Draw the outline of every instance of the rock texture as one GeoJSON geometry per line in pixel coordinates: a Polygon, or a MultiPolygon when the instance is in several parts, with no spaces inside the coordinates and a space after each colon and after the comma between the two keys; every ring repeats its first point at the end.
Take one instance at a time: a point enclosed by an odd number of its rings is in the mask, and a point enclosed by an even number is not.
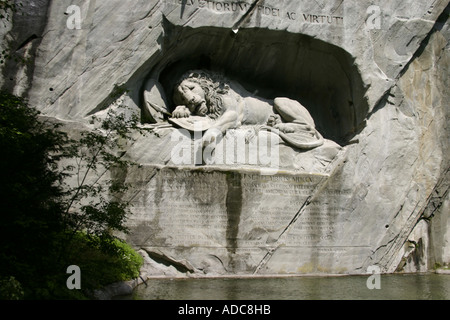
{"type": "Polygon", "coordinates": [[[448,1],[438,0],[410,1],[373,1],[216,0],[150,0],[68,1],[24,0],[23,16],[16,14],[0,35],[18,55],[31,60],[28,64],[10,62],[2,66],[0,84],[3,88],[24,96],[46,116],[65,122],[87,123],[90,115],[99,113],[114,104],[117,87],[127,90],[120,101],[142,115],[144,123],[164,119],[162,114],[149,114],[144,108],[146,96],[170,110],[175,107],[170,99],[175,81],[189,69],[206,69],[221,72],[240,83],[249,91],[268,99],[287,97],[301,102],[311,114],[319,130],[331,145],[304,153],[288,147],[281,152],[283,171],[273,176],[262,175],[258,168],[242,168],[242,164],[235,166],[209,167],[178,166],[171,161],[173,127],[160,128],[152,137],[136,135],[137,141],[124,148],[126,156],[142,165],[120,175],[135,188],[127,196],[133,199],[132,233],[128,240],[146,254],[151,275],[172,276],[187,274],[199,276],[222,275],[365,273],[370,265],[379,265],[383,272],[424,271],[449,263],[449,127],[449,56],[448,1]],[[77,19],[68,9],[72,4],[80,8],[79,29],[68,27],[68,19],[77,19]]]}

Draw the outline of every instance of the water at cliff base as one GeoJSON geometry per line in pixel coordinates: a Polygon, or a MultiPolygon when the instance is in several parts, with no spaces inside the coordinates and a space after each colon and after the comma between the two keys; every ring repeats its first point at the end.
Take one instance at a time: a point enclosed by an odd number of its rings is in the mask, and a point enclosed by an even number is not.
{"type": "Polygon", "coordinates": [[[367,285],[369,276],[318,277],[272,278],[242,279],[203,279],[169,280],[153,279],[147,281],[147,286],[143,285],[136,288],[132,296],[122,297],[120,299],[151,300],[450,300],[450,275],[434,274],[429,274],[397,275],[381,275],[379,281],[380,289],[369,289],[367,285]]]}

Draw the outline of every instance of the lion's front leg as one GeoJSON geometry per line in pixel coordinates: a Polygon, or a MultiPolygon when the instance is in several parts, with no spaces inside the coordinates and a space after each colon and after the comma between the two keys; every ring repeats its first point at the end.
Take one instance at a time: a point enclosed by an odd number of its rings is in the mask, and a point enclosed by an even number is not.
{"type": "Polygon", "coordinates": [[[175,118],[187,118],[191,116],[191,112],[186,106],[182,105],[183,106],[179,106],[173,111],[172,116],[175,118]]]}

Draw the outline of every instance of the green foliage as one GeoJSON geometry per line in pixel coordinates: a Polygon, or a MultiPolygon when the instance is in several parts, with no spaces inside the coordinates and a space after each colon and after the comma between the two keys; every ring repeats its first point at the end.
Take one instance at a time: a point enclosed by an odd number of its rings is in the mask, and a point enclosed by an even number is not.
{"type": "Polygon", "coordinates": [[[15,278],[11,276],[12,277],[6,277],[2,279],[0,279],[0,300],[19,300],[23,299],[24,293],[21,285],[15,278]]]}
{"type": "Polygon", "coordinates": [[[445,270],[449,270],[450,268],[449,264],[443,263],[445,264],[438,263],[440,262],[435,262],[434,267],[433,269],[436,270],[441,269],[445,270]]]}
{"type": "Polygon", "coordinates": [[[96,129],[82,133],[81,139],[72,140],[55,124],[41,120],[37,111],[29,107],[24,100],[0,91],[0,146],[4,156],[0,158],[0,199],[2,206],[0,213],[0,278],[14,276],[22,286],[27,298],[49,299],[54,298],[82,298],[83,294],[79,292],[69,292],[66,286],[66,268],[70,265],[79,265],[82,269],[84,282],[83,289],[89,290],[108,283],[129,279],[138,275],[140,261],[132,249],[114,236],[116,232],[128,233],[125,225],[129,204],[121,200],[121,196],[127,186],[107,176],[112,169],[124,169],[130,165],[117,151],[123,141],[127,141],[138,123],[137,118],[110,111],[104,119],[93,118],[96,129]]]}
{"type": "Polygon", "coordinates": [[[82,277],[82,286],[88,288],[97,289],[109,284],[121,281],[125,281],[139,277],[139,271],[143,261],[142,257],[138,254],[126,243],[118,239],[111,239],[109,243],[109,250],[115,254],[107,254],[104,249],[105,241],[97,238],[89,236],[83,233],[78,233],[74,241],[76,244],[75,249],[71,253],[71,261],[83,270],[82,277]]]}
{"type": "Polygon", "coordinates": [[[58,156],[68,138],[63,134],[58,132],[55,127],[37,120],[38,113],[34,110],[29,108],[24,100],[2,92],[0,92],[0,149],[2,153],[0,160],[0,203],[2,203],[0,218],[0,276],[17,275],[17,280],[23,284],[36,282],[35,275],[40,272],[50,273],[56,272],[50,258],[57,250],[58,245],[56,237],[62,230],[60,215],[63,208],[59,200],[63,191],[56,185],[63,179],[63,175],[56,171],[58,156]],[[42,252],[43,247],[47,252],[30,264],[30,259],[36,258],[36,250],[42,252]]]}
{"type": "Polygon", "coordinates": [[[131,133],[138,129],[138,118],[134,116],[128,117],[123,113],[110,110],[104,119],[93,117],[92,122],[98,129],[83,132],[80,140],[71,142],[70,148],[65,149],[70,151],[64,156],[75,161],[75,165],[66,167],[65,175],[76,181],[74,188],[66,185],[64,217],[64,223],[73,232],[69,233],[65,242],[70,243],[77,232],[82,231],[90,236],[94,236],[104,243],[99,248],[110,254],[114,253],[109,244],[115,238],[111,231],[118,231],[126,234],[128,230],[125,226],[126,218],[129,213],[129,204],[121,200],[121,196],[128,187],[123,183],[107,177],[110,172],[115,169],[125,169],[132,164],[123,159],[122,155],[117,153],[120,148],[120,142],[131,140],[131,133]]]}
{"type": "Polygon", "coordinates": [[[115,254],[107,254],[100,246],[104,245],[104,241],[88,235],[82,232],[78,232],[73,239],[73,248],[70,252],[68,259],[81,270],[81,291],[75,290],[69,290],[66,286],[66,281],[68,276],[62,268],[59,273],[47,278],[45,285],[36,289],[34,293],[36,298],[43,299],[85,300],[90,298],[94,290],[100,289],[110,284],[137,278],[143,262],[143,258],[127,244],[121,240],[113,239],[110,243],[110,249],[114,247],[115,254]]]}

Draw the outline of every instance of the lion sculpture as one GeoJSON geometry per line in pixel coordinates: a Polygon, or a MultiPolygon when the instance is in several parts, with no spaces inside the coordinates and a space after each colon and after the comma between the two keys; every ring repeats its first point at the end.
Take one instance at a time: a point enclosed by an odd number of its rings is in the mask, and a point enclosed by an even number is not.
{"type": "Polygon", "coordinates": [[[320,133],[316,130],[314,121],[307,109],[298,102],[287,98],[277,98],[272,101],[252,95],[239,84],[229,80],[217,73],[202,71],[190,71],[181,77],[174,89],[173,100],[176,106],[171,116],[176,119],[188,118],[192,116],[208,117],[213,120],[211,126],[203,136],[203,147],[217,142],[218,135],[225,135],[228,129],[236,129],[242,126],[254,126],[260,130],[266,130],[276,133],[290,146],[301,149],[312,149],[324,145],[324,140],[320,133]]]}

